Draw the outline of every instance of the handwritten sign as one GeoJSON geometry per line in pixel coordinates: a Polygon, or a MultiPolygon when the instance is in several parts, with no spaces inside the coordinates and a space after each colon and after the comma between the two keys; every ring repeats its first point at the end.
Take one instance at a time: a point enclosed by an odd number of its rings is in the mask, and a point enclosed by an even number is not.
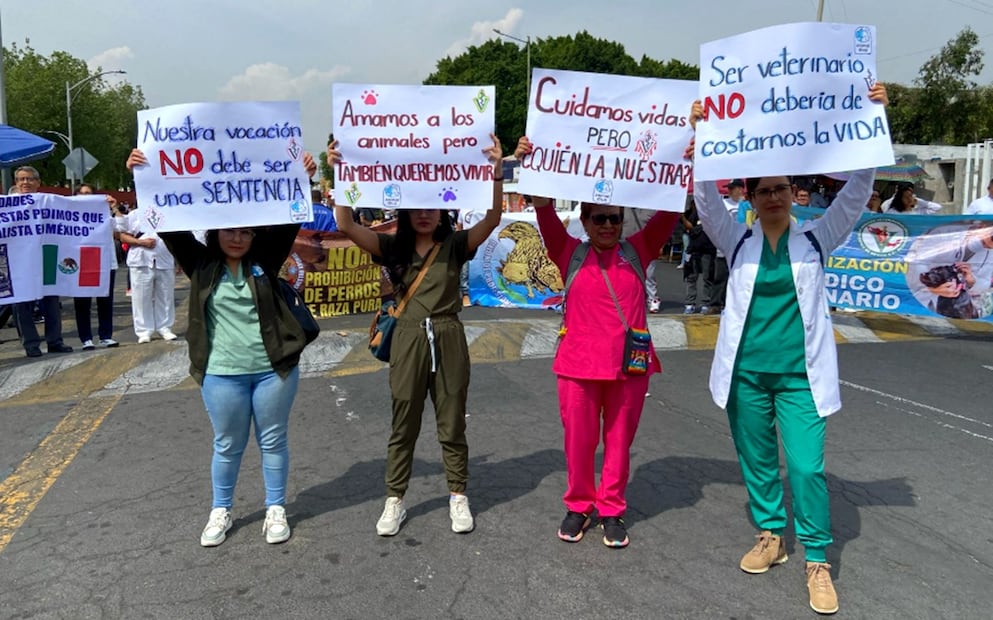
{"type": "Polygon", "coordinates": [[[527,122],[527,134],[535,149],[522,159],[518,187],[521,193],[589,202],[682,212],[687,188],[692,186],[692,164],[682,158],[692,134],[687,118],[698,87],[692,82],[537,69],[533,75],[527,122]]]}
{"type": "Polygon", "coordinates": [[[876,30],[873,26],[815,23],[802,23],[770,27],[701,45],[700,97],[707,119],[696,126],[695,177],[704,181],[722,178],[824,173],[893,164],[894,160],[890,134],[883,106],[869,101],[867,92],[876,81],[876,30]]]}
{"type": "Polygon", "coordinates": [[[143,220],[156,232],[167,231],[257,226],[312,221],[309,180],[303,164],[304,153],[298,102],[234,102],[182,104],[138,112],[138,148],[143,151],[150,165],[134,168],[136,193],[143,220]]]}
{"type": "Polygon", "coordinates": [[[0,304],[31,301],[47,295],[78,297],[105,297],[109,290],[109,273],[116,260],[114,251],[112,218],[104,196],[82,196],[71,198],[50,194],[35,193],[0,197],[0,304]]]}
{"type": "Polygon", "coordinates": [[[351,206],[394,209],[413,208],[484,208],[492,202],[493,168],[481,150],[493,144],[489,136],[494,130],[495,90],[493,86],[422,86],[335,84],[333,88],[334,134],[340,145],[342,158],[335,170],[337,202],[351,206]]]}

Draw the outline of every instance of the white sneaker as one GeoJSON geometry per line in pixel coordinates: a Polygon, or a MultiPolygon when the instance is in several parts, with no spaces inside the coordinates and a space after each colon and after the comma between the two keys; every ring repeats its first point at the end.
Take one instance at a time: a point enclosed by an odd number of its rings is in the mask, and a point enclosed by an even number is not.
{"type": "Polygon", "coordinates": [[[284,542],[290,538],[291,530],[287,522],[284,507],[277,505],[268,506],[263,526],[263,532],[266,537],[266,542],[272,544],[284,542]]]}
{"type": "Polygon", "coordinates": [[[233,522],[230,510],[223,508],[214,508],[210,513],[207,523],[201,534],[200,544],[205,547],[211,547],[220,545],[226,538],[227,531],[231,529],[233,522]]]}
{"type": "Polygon", "coordinates": [[[167,328],[159,329],[159,333],[163,339],[163,340],[167,341],[171,341],[177,339],[177,337],[171,330],[167,328]]]}
{"type": "Polygon", "coordinates": [[[384,509],[376,527],[378,536],[391,536],[395,535],[399,532],[400,526],[406,517],[406,512],[404,507],[402,498],[396,497],[387,497],[384,509]]]}
{"type": "Polygon", "coordinates": [[[95,346],[92,340],[87,340],[82,342],[82,350],[91,350],[95,349],[95,346]]]}
{"type": "Polygon", "coordinates": [[[101,347],[110,348],[114,348],[119,346],[119,344],[116,340],[110,339],[101,339],[99,343],[101,347]]]}
{"type": "Polygon", "coordinates": [[[138,344],[143,344],[152,342],[151,341],[151,336],[147,334],[146,335],[142,335],[138,337],[138,344]]]}
{"type": "Polygon", "coordinates": [[[649,313],[658,313],[660,309],[660,300],[656,297],[651,300],[649,304],[649,313]]]}
{"type": "Polygon", "coordinates": [[[471,532],[474,528],[474,520],[471,513],[467,496],[459,494],[454,494],[450,496],[450,516],[452,524],[452,531],[458,533],[466,533],[471,532]]]}

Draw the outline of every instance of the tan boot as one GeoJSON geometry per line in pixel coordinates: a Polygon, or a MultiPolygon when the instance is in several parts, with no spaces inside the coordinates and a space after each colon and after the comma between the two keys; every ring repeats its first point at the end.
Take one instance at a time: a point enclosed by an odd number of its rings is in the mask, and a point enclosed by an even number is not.
{"type": "Polygon", "coordinates": [[[757,535],[757,543],[742,559],[739,566],[743,571],[753,574],[759,574],[767,572],[772,565],[777,565],[786,562],[788,558],[782,537],[773,534],[769,531],[764,531],[757,535]]]}
{"type": "Polygon", "coordinates": [[[830,574],[830,565],[826,563],[806,562],[806,573],[810,607],[819,614],[835,614],[839,609],[838,598],[830,574]]]}

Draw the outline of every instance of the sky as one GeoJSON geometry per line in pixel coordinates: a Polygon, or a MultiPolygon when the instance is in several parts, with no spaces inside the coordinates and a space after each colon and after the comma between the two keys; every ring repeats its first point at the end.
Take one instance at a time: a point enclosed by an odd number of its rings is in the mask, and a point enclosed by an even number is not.
{"type": "MultiPolygon", "coordinates": [[[[35,2],[0,0],[0,24],[4,46],[29,44],[45,56],[59,49],[104,70],[126,70],[125,80],[141,87],[149,107],[195,102],[250,100],[300,100],[305,146],[317,156],[331,128],[331,85],[335,82],[382,84],[420,84],[434,69],[438,60],[495,37],[494,28],[522,39],[572,35],[584,30],[596,37],[619,42],[635,60],[644,55],[663,61],[673,58],[698,65],[700,44],[771,25],[816,20],[818,0],[613,0],[609,4],[600,0],[280,0],[276,2],[257,0],[44,0],[35,2]]],[[[823,21],[877,26],[878,74],[882,81],[911,84],[923,64],[968,25],[977,33],[987,63],[978,83],[993,84],[993,0],[824,0],[823,21]]],[[[504,136],[503,143],[514,143],[518,136],[504,136]]]]}

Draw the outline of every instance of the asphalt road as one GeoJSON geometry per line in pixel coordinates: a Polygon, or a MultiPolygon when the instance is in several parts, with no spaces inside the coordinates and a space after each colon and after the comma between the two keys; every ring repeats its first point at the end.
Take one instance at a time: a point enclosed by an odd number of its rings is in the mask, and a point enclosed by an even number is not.
{"type": "MultiPolygon", "coordinates": [[[[483,327],[504,325],[507,313],[471,308],[465,319],[479,330],[474,357],[470,395],[471,502],[478,528],[466,536],[450,532],[445,481],[431,419],[426,417],[408,497],[408,521],[395,538],[379,538],[373,529],[382,507],[385,445],[389,430],[388,373],[365,352],[344,351],[330,368],[314,366],[303,381],[291,416],[290,541],[267,546],[261,533],[263,496],[257,448],[249,447],[236,493],[236,524],[223,546],[204,550],[197,539],[210,507],[210,430],[198,392],[188,380],[165,381],[184,354],[176,342],[126,346],[73,362],[27,361],[12,353],[0,361],[0,370],[34,375],[34,383],[0,403],[0,500],[0,618],[566,618],[795,618],[816,616],[807,606],[801,549],[788,531],[790,561],[762,576],[745,575],[736,565],[753,541],[743,488],[724,413],[712,404],[705,382],[712,352],[690,344],[661,351],[665,373],[653,379],[632,458],[628,522],[632,546],[621,551],[605,548],[594,533],[575,545],[556,539],[566,474],[550,359],[512,351],[483,327]]],[[[993,599],[993,538],[989,530],[993,496],[986,475],[993,453],[993,357],[989,332],[947,334],[840,345],[843,410],[829,420],[827,454],[835,543],[828,552],[841,602],[840,618],[987,618],[993,599]]],[[[327,358],[360,336],[368,316],[328,321],[317,351],[327,358]]],[[[529,312],[512,316],[537,325],[548,315],[529,312]]],[[[680,299],[671,294],[666,310],[677,312],[680,299]]]]}

